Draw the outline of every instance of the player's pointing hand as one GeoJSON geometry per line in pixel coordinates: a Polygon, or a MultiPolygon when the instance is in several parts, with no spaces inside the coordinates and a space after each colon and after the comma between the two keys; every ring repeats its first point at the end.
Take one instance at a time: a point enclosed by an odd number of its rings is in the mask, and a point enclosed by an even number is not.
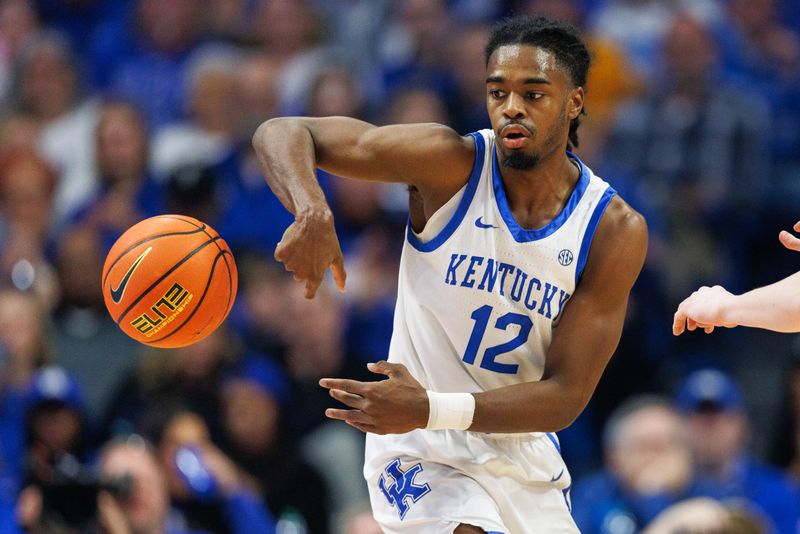
{"type": "Polygon", "coordinates": [[[298,215],[293,223],[288,227],[275,251],[275,259],[283,263],[286,270],[292,272],[296,281],[305,283],[305,297],[310,299],[314,297],[324,278],[326,271],[330,267],[337,286],[342,293],[345,289],[346,276],[342,252],[334,229],[333,218],[329,211],[319,213],[310,213],[298,215]]]}
{"type": "Polygon", "coordinates": [[[429,403],[426,391],[410,373],[404,365],[382,361],[368,364],[369,370],[375,373],[386,375],[388,379],[377,382],[363,382],[345,379],[324,378],[319,382],[322,387],[329,389],[331,396],[353,409],[349,410],[332,408],[325,411],[328,418],[341,420],[360,430],[377,434],[387,434],[404,433],[419,428],[424,428],[428,422],[429,403]]]}

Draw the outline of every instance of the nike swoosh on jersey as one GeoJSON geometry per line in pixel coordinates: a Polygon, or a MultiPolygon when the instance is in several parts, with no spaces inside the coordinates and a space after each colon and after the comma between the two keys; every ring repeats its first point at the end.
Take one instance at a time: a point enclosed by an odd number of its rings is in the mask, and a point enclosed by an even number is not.
{"type": "Polygon", "coordinates": [[[489,224],[482,222],[482,215],[475,220],[475,226],[479,228],[485,229],[494,228],[498,228],[500,227],[490,224],[489,224]]]}
{"type": "Polygon", "coordinates": [[[563,475],[564,471],[563,469],[562,469],[557,476],[554,476],[552,477],[550,482],[554,482],[560,480],[563,475]]]}
{"type": "Polygon", "coordinates": [[[145,257],[152,249],[152,247],[148,247],[134,262],[129,268],[120,282],[117,288],[110,287],[110,294],[113,302],[117,304],[121,301],[126,287],[133,273],[137,268],[145,257]]]}

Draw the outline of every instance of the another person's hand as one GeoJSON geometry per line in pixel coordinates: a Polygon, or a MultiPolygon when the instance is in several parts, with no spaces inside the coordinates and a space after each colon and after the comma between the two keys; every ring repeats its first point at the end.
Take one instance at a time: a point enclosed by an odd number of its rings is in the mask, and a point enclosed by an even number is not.
{"type": "Polygon", "coordinates": [[[405,433],[418,428],[423,428],[427,425],[429,413],[429,404],[427,392],[411,374],[404,365],[382,361],[368,364],[369,370],[375,373],[386,375],[388,379],[376,382],[366,382],[344,379],[323,378],[319,382],[321,386],[330,390],[330,395],[353,409],[349,410],[331,408],[325,411],[327,417],[344,421],[348,424],[360,430],[377,434],[392,434],[405,433]]]}
{"type": "Polygon", "coordinates": [[[305,283],[305,298],[313,298],[321,284],[328,268],[331,268],[335,282],[340,291],[344,292],[346,276],[341,248],[334,228],[332,215],[301,215],[288,227],[275,251],[275,259],[284,264],[286,270],[292,272],[296,281],[305,283]]]}
{"type": "MultiPolygon", "coordinates": [[[[780,242],[788,249],[800,252],[800,239],[791,233],[785,230],[780,232],[779,237],[780,242]]],[[[800,232],[800,220],[793,227],[794,232],[800,232]]]]}
{"type": "Polygon", "coordinates": [[[715,327],[725,327],[730,328],[738,325],[725,321],[723,315],[725,310],[729,308],[735,296],[721,286],[703,286],[692,294],[679,305],[674,317],[672,330],[674,335],[680,335],[686,330],[692,331],[701,327],[706,333],[712,333],[715,327]]]}

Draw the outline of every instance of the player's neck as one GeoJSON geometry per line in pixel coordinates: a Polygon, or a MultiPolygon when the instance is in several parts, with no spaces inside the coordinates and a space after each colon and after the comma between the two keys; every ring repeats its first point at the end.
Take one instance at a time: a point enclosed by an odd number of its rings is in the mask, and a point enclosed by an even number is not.
{"type": "Polygon", "coordinates": [[[567,156],[565,151],[558,150],[541,159],[532,170],[518,170],[500,165],[500,172],[509,206],[518,224],[527,229],[539,228],[547,224],[561,212],[577,183],[580,173],[578,166],[567,156]]]}

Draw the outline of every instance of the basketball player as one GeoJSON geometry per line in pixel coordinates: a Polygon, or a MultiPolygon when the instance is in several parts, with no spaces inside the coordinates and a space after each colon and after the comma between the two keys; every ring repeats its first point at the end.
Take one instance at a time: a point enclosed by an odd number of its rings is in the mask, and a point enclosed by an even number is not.
{"type": "Polygon", "coordinates": [[[278,118],[262,124],[253,139],[269,185],[296,218],[274,253],[312,298],[329,266],[341,291],[345,285],[343,261],[330,210],[315,179],[315,166],[347,178],[406,183],[410,185],[410,215],[401,262],[393,335],[388,359],[368,366],[388,379],[372,383],[326,378],[319,383],[352,410],[328,409],[327,415],[368,433],[365,469],[374,515],[385,532],[445,533],[486,532],[578,532],[570,514],[570,481],[554,432],[570,425],[584,408],[620,338],[629,292],[642,266],[647,245],[646,222],[567,148],[578,143],[577,131],[583,109],[589,53],[571,26],[543,18],[514,18],[495,28],[486,49],[486,100],[492,128],[463,136],[439,124],[375,126],[349,118],[278,118]]]}
{"type": "MultiPolygon", "coordinates": [[[[734,295],[721,286],[703,286],[693,293],[679,305],[674,316],[673,333],[677,336],[688,330],[692,331],[699,327],[707,333],[712,333],[715,327],[728,327],[743,326],[761,328],[785,333],[800,332],[800,272],[770,285],[752,290],[741,295],[734,295]]],[[[779,235],[780,242],[788,249],[800,252],[800,239],[784,229],[779,235]]],[[[800,221],[793,226],[794,232],[800,232],[800,221]]]]}

